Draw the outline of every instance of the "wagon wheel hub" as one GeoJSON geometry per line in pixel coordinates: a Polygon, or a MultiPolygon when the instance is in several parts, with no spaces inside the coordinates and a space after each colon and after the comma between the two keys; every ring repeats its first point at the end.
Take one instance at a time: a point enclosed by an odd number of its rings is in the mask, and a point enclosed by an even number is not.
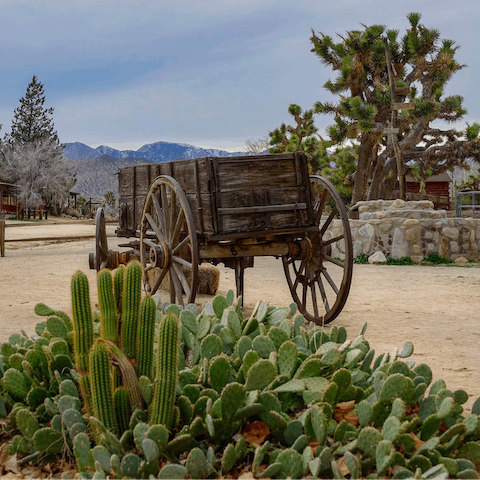
{"type": "Polygon", "coordinates": [[[158,268],[164,269],[169,266],[170,256],[170,252],[168,246],[164,242],[160,242],[160,243],[156,245],[151,247],[149,252],[150,264],[155,267],[160,267],[158,268]]]}

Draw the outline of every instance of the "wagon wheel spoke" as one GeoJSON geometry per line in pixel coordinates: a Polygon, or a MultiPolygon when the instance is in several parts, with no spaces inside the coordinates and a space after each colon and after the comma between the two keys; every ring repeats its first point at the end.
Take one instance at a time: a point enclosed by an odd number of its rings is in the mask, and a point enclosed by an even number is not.
{"type": "Polygon", "coordinates": [[[151,196],[154,209],[154,212],[159,222],[159,227],[161,231],[163,236],[165,237],[164,232],[165,234],[165,224],[163,216],[163,210],[161,206],[160,207],[159,197],[158,193],[151,196]]]}
{"type": "Polygon", "coordinates": [[[346,267],[345,266],[343,263],[336,259],[326,254],[324,255],[324,259],[342,268],[346,267]]]}
{"type": "Polygon", "coordinates": [[[315,205],[314,206],[314,214],[317,224],[320,220],[326,205],[329,196],[327,191],[323,191],[320,199],[319,200],[317,196],[317,201],[315,205]]]}
{"type": "Polygon", "coordinates": [[[150,213],[146,212],[146,217],[149,223],[155,234],[160,241],[165,241],[165,238],[163,234],[161,229],[155,222],[155,221],[150,213]]]}
{"type": "Polygon", "coordinates": [[[191,296],[190,295],[190,288],[188,284],[188,282],[184,273],[181,267],[176,263],[174,263],[173,266],[175,273],[178,278],[187,297],[191,296]]]}
{"type": "Polygon", "coordinates": [[[172,251],[172,254],[175,255],[188,245],[190,242],[190,236],[186,236],[172,251]]]}
{"type": "Polygon", "coordinates": [[[176,263],[177,264],[182,265],[188,268],[192,268],[192,263],[191,263],[180,257],[176,256],[172,256],[172,262],[176,263]]]}
{"type": "Polygon", "coordinates": [[[182,226],[184,225],[185,219],[184,211],[180,209],[180,211],[176,219],[176,220],[171,238],[172,245],[175,245],[178,241],[180,234],[182,226]]]}
{"type": "MultiPolygon", "coordinates": [[[[165,184],[161,184],[160,186],[160,190],[162,205],[163,209],[162,207],[163,224],[165,232],[165,237],[168,239],[169,234],[170,230],[169,215],[170,217],[169,209],[167,193],[167,188],[165,184]]],[[[160,219],[160,214],[159,217],[160,219]]]]}
{"type": "Polygon", "coordinates": [[[330,238],[332,239],[325,240],[323,241],[323,245],[326,246],[339,241],[346,237],[344,236],[346,235],[342,234],[335,237],[330,238]]]}
{"type": "Polygon", "coordinates": [[[184,305],[182,291],[182,286],[175,268],[171,268],[170,271],[171,284],[173,284],[173,289],[170,290],[170,297],[172,303],[177,303],[183,307],[184,305]],[[173,292],[173,297],[171,296],[173,292]],[[176,297],[176,302],[174,301],[176,297]]]}
{"type": "MultiPolygon", "coordinates": [[[[159,289],[160,285],[168,272],[168,270],[166,269],[162,269],[159,275],[155,281],[153,288],[152,286],[152,291],[155,292],[159,289]]],[[[145,273],[146,272],[149,270],[145,269],[145,273]]]]}
{"type": "Polygon", "coordinates": [[[307,320],[323,325],[330,322],[337,317],[345,304],[351,284],[353,265],[353,247],[347,212],[340,196],[328,180],[318,176],[311,176],[310,179],[314,201],[312,207],[315,223],[318,227],[318,231],[308,232],[291,240],[301,245],[300,252],[289,253],[282,258],[287,281],[294,300],[307,320]],[[325,267],[326,262],[329,266],[329,272],[325,267]]]}
{"type": "Polygon", "coordinates": [[[151,185],[145,201],[140,232],[140,257],[144,273],[144,283],[147,293],[153,294],[166,283],[170,285],[169,301],[182,305],[193,302],[198,288],[198,267],[199,261],[196,229],[193,217],[186,195],[176,180],[168,176],[160,176],[151,185]]]}
{"type": "Polygon", "coordinates": [[[320,276],[317,280],[319,285],[319,288],[322,299],[322,301],[326,310],[326,311],[330,310],[328,299],[326,295],[325,289],[323,283],[321,279],[321,277],[320,276]]]}
{"type": "Polygon", "coordinates": [[[335,207],[331,212],[325,223],[321,226],[320,233],[321,236],[323,236],[327,230],[337,213],[337,205],[335,205],[335,207]]]}

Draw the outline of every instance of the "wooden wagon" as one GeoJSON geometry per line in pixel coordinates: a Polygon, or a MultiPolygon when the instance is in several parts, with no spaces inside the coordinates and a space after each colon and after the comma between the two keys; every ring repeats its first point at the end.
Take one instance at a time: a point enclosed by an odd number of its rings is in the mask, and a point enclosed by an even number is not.
{"type": "Polygon", "coordinates": [[[123,256],[108,250],[102,211],[97,212],[97,250],[90,258],[91,268],[114,267],[134,255],[141,261],[144,273],[143,280],[146,293],[154,294],[166,278],[170,283],[170,302],[183,305],[194,301],[198,286],[198,267],[202,262],[221,263],[235,270],[237,295],[243,295],[245,268],[253,266],[255,256],[272,256],[281,258],[289,287],[300,312],[308,319],[320,324],[332,321],[340,312],[346,301],[351,283],[353,262],[352,241],[346,210],[340,197],[329,181],[321,177],[309,175],[304,152],[295,153],[231,157],[211,157],[181,160],[123,168],[118,172],[120,216],[117,237],[136,238],[123,246],[131,249],[123,256]]]}

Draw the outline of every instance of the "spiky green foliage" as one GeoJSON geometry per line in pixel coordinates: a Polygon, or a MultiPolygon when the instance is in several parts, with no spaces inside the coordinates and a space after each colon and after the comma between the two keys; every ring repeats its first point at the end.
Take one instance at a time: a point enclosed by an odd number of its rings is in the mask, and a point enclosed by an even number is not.
{"type": "Polygon", "coordinates": [[[454,128],[444,129],[431,127],[431,122],[441,120],[451,124],[461,119],[466,113],[461,95],[444,96],[445,87],[454,74],[464,67],[455,58],[459,47],[452,40],[441,39],[439,31],[420,24],[421,14],[413,13],[408,16],[410,26],[401,38],[399,32],[382,25],[364,26],[363,30],[352,30],[341,36],[338,44],[330,36],[312,31],[311,41],[312,51],[325,67],[331,68],[336,77],[324,83],[324,88],[338,98],[337,102],[317,102],[312,109],[304,111],[297,105],[290,105],[288,110],[295,122],[294,126],[284,124],[270,133],[271,152],[305,150],[310,160],[311,169],[332,179],[347,201],[351,195],[353,203],[364,199],[388,198],[396,187],[397,168],[393,143],[384,132],[392,117],[392,103],[413,103],[414,110],[404,110],[397,116],[399,150],[404,153],[404,167],[409,175],[416,168],[421,179],[443,172],[455,166],[467,167],[466,159],[480,157],[478,137],[480,129],[476,124],[469,126],[463,131],[454,128]],[[315,114],[333,115],[333,123],[326,128],[326,136],[319,135],[312,119],[315,114]],[[395,88],[408,88],[407,93],[396,90],[392,96],[387,72],[385,42],[388,46],[393,67],[395,88]],[[410,152],[422,153],[421,158],[407,156],[410,152]]]}
{"type": "Polygon", "coordinates": [[[110,357],[106,347],[103,343],[97,342],[93,345],[90,355],[90,367],[91,383],[94,415],[112,432],[117,432],[117,423],[115,414],[113,389],[111,377],[112,375],[110,357]]]}
{"type": "Polygon", "coordinates": [[[140,307],[140,315],[138,320],[137,333],[136,359],[137,357],[136,369],[138,377],[143,376],[150,378],[152,378],[152,374],[154,350],[154,339],[156,312],[157,311],[155,302],[152,297],[148,296],[142,299],[140,307]]]}
{"type": "Polygon", "coordinates": [[[128,358],[132,359],[136,358],[136,340],[137,334],[138,312],[141,299],[141,290],[142,268],[138,261],[131,261],[125,270],[123,290],[122,311],[121,334],[121,343],[122,349],[128,358]]]}
{"type": "Polygon", "coordinates": [[[74,348],[76,369],[80,376],[79,383],[83,398],[88,411],[92,412],[90,381],[88,375],[90,350],[93,343],[93,331],[92,314],[90,302],[88,279],[83,272],[77,271],[72,278],[71,286],[72,300],[72,307],[74,330],[74,348]]]}
{"type": "Polygon", "coordinates": [[[175,403],[178,374],[178,363],[180,339],[180,329],[177,317],[172,314],[166,314],[162,319],[159,330],[158,345],[158,351],[156,367],[156,379],[153,399],[149,409],[149,419],[152,424],[160,424],[164,425],[168,428],[172,427],[173,415],[173,410],[175,403]]]}
{"type": "Polygon", "coordinates": [[[100,314],[100,326],[102,338],[115,342],[117,337],[118,330],[116,310],[116,304],[113,289],[113,283],[111,273],[109,269],[102,269],[97,276],[97,284],[100,314]]]}

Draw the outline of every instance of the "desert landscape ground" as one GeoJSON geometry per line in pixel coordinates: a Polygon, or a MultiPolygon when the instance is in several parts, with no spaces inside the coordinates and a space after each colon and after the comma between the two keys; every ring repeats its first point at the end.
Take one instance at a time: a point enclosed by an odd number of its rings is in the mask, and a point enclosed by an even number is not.
{"type": "MultiPolygon", "coordinates": [[[[450,390],[464,389],[471,397],[464,407],[469,412],[474,400],[480,396],[480,269],[478,263],[463,267],[389,266],[355,265],[351,290],[345,307],[337,319],[325,327],[328,331],[333,324],[346,327],[350,339],[357,336],[364,322],[368,322],[366,338],[378,354],[400,348],[406,340],[413,342],[415,349],[412,359],[418,364],[426,363],[433,369],[434,379],[444,378],[450,390]]],[[[42,319],[34,314],[34,307],[39,301],[56,309],[71,313],[70,290],[70,278],[79,269],[85,272],[90,280],[92,304],[96,303],[95,271],[88,268],[88,253],[95,249],[95,238],[73,241],[67,241],[61,237],[95,236],[95,225],[91,222],[70,222],[60,219],[51,219],[47,222],[15,224],[7,220],[6,239],[38,239],[33,241],[6,243],[6,257],[0,259],[0,342],[5,342],[12,333],[18,333],[22,329],[29,334],[34,333],[36,323],[42,319]],[[40,240],[57,236],[59,240],[40,240]]],[[[254,268],[245,271],[245,310],[251,311],[258,299],[276,306],[289,305],[292,301],[280,260],[268,257],[257,257],[254,268]]],[[[223,294],[235,287],[234,271],[220,266],[220,284],[218,293],[223,294]]],[[[108,224],[107,229],[109,248],[114,249],[126,240],[115,237],[116,224],[108,224]]],[[[213,298],[203,295],[196,298],[199,305],[213,298]]]]}

